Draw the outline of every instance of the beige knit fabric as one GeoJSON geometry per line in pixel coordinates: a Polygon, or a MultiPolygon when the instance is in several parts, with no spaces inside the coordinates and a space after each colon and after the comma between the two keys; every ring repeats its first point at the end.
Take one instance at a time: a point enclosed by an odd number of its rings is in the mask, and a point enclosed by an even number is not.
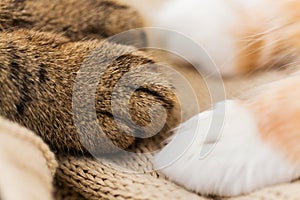
{"type": "Polygon", "coordinates": [[[0,118],[0,186],[1,200],[52,200],[52,179],[56,169],[57,165],[53,154],[40,138],[30,131],[16,124],[0,118]]]}
{"type": "MultiPolygon", "coordinates": [[[[150,199],[148,200],[157,199],[212,199],[212,197],[202,197],[179,186],[165,179],[165,177],[161,176],[157,173],[141,174],[132,174],[119,171],[110,166],[104,162],[97,162],[91,159],[86,158],[64,157],[60,157],[60,166],[57,172],[57,180],[60,184],[57,194],[57,199],[83,200],[114,199],[118,199],[122,200],[129,199],[137,200],[150,199]]],[[[228,198],[228,200],[263,200],[295,200],[300,198],[300,181],[292,183],[285,184],[264,189],[242,197],[228,198]]],[[[224,199],[215,197],[215,199],[224,199]]]]}

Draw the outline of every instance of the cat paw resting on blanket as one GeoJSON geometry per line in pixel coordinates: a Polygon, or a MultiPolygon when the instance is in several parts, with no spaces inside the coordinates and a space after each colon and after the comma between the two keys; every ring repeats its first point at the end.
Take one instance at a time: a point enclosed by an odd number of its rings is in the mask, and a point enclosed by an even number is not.
{"type": "MultiPolygon", "coordinates": [[[[215,71],[214,64],[224,76],[241,75],[258,70],[284,68],[297,63],[300,56],[300,0],[281,1],[261,0],[205,0],[168,0],[158,3],[157,9],[152,0],[123,0],[134,4],[132,7],[117,0],[38,0],[0,0],[0,115],[31,129],[59,153],[86,153],[87,150],[79,137],[74,120],[73,106],[76,78],[84,62],[94,68],[105,72],[97,83],[95,101],[90,102],[83,98],[74,99],[84,104],[95,105],[96,121],[84,121],[80,127],[90,148],[100,154],[116,153],[107,142],[107,138],[117,147],[125,149],[133,145],[137,136],[148,136],[152,134],[131,126],[131,120],[143,127],[152,122],[149,112],[153,105],[162,105],[167,111],[167,120],[166,129],[175,124],[178,117],[174,112],[178,103],[171,86],[162,73],[154,67],[154,72],[147,77],[141,75],[143,71],[142,65],[155,65],[157,61],[144,52],[129,46],[106,42],[102,39],[127,30],[144,26],[144,20],[153,26],[180,32],[204,47],[210,57],[192,49],[171,37],[162,37],[158,35],[149,35],[149,44],[163,41],[167,50],[175,49],[184,54],[188,60],[198,65],[213,75],[215,71]],[[128,104],[132,119],[127,119],[121,105],[117,106],[117,118],[122,123],[116,124],[112,111],[111,101],[115,86],[124,74],[131,70],[136,70],[136,74],[131,74],[130,80],[141,79],[147,82],[150,77],[156,77],[159,84],[143,85],[130,96],[128,104]],[[90,54],[100,58],[115,58],[109,66],[103,66],[95,60],[88,60],[90,54]],[[102,134],[86,130],[95,123],[103,129],[102,134]],[[132,8],[140,9],[140,15],[132,8]],[[214,61],[213,67],[209,59],[214,61]]],[[[242,99],[226,100],[218,104],[212,109],[199,114],[182,124],[176,129],[167,146],[155,156],[154,165],[171,180],[193,191],[203,194],[214,194],[222,196],[233,196],[248,193],[261,188],[294,180],[300,176],[300,105],[298,101],[300,94],[298,87],[300,75],[292,75],[288,78],[265,86],[246,100],[242,99]],[[224,111],[224,116],[217,116],[224,111]]],[[[130,87],[115,92],[117,99],[127,99],[130,87]]],[[[93,73],[87,73],[81,92],[88,87],[93,73]]],[[[160,121],[160,110],[153,110],[156,117],[160,121]]],[[[82,115],[90,116],[89,110],[82,115]]]]}
{"type": "MultiPolygon", "coordinates": [[[[244,194],[260,188],[294,180],[300,177],[300,105],[298,101],[300,97],[300,76],[295,74],[289,78],[258,88],[252,97],[246,100],[227,100],[218,104],[215,108],[199,114],[184,123],[174,130],[175,134],[170,140],[168,145],[155,157],[154,164],[158,168],[172,180],[194,191],[204,194],[214,194],[228,196],[244,194]],[[225,112],[224,121],[214,123],[213,115],[218,115],[223,108],[225,112]],[[222,126],[219,134],[209,132],[210,126],[222,126]],[[205,156],[201,158],[201,153],[204,149],[211,151],[205,156]]],[[[297,65],[300,58],[300,17],[299,12],[300,0],[283,1],[257,0],[231,0],[227,1],[217,0],[204,1],[192,0],[170,0],[163,3],[153,10],[134,2],[147,19],[150,26],[164,28],[182,33],[191,38],[205,49],[210,58],[184,45],[181,41],[177,41],[172,37],[150,36],[150,42],[164,41],[165,48],[183,53],[189,61],[200,65],[206,70],[213,75],[216,66],[224,76],[241,75],[258,70],[286,68],[292,65],[297,65]],[[210,59],[214,60],[214,65],[211,64],[210,59]]]]}

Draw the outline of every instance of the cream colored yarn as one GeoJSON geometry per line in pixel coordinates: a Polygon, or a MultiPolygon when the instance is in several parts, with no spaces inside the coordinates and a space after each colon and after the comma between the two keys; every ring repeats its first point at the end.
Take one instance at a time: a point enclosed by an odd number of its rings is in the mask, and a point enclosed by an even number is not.
{"type": "Polygon", "coordinates": [[[1,200],[52,200],[52,181],[57,165],[53,154],[40,138],[30,131],[16,124],[0,118],[0,181],[1,200]]]}

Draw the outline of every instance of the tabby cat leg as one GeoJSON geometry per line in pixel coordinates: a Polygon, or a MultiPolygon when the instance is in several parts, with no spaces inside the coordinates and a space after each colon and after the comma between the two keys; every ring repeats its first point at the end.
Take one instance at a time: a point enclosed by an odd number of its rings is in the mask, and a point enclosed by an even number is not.
{"type": "Polygon", "coordinates": [[[85,39],[100,39],[108,37],[130,29],[138,28],[143,26],[143,19],[133,8],[119,1],[113,0],[61,0],[57,1],[39,0],[23,0],[19,1],[13,0],[0,0],[0,31],[7,30],[24,28],[39,31],[48,31],[62,34],[73,41],[85,39]]]}
{"type": "Polygon", "coordinates": [[[251,192],[260,188],[294,180],[300,176],[300,105],[299,101],[300,97],[300,76],[295,76],[267,85],[261,89],[265,92],[247,101],[228,100],[216,105],[214,109],[206,111],[197,115],[181,125],[177,130],[170,142],[161,152],[156,155],[154,164],[158,168],[172,180],[182,185],[191,190],[204,194],[214,194],[224,196],[230,196],[239,195],[251,192]],[[208,130],[214,131],[219,126],[223,126],[220,133],[208,132],[208,130]],[[225,118],[222,117],[223,108],[225,111],[225,118]],[[206,156],[200,155],[207,151],[206,156]],[[186,140],[191,137],[191,141],[186,140]]]}
{"type": "Polygon", "coordinates": [[[135,137],[141,136],[148,137],[155,135],[156,128],[165,123],[161,119],[163,113],[167,116],[165,128],[176,121],[172,112],[177,104],[175,96],[172,92],[171,85],[159,71],[155,61],[148,56],[132,47],[106,42],[93,41],[71,42],[67,39],[55,34],[23,30],[9,32],[0,32],[0,115],[24,126],[38,134],[54,149],[60,152],[67,152],[80,153],[90,149],[98,154],[111,153],[128,147],[135,141],[135,137]],[[98,132],[96,124],[103,130],[98,132]],[[135,85],[141,86],[132,91],[135,85]],[[160,108],[164,108],[167,113],[162,112],[160,108]],[[152,70],[145,74],[145,69],[152,70]],[[90,89],[94,83],[95,90],[90,89]],[[120,100],[113,102],[113,98],[120,100]],[[91,118],[95,114],[95,119],[91,118]],[[140,127],[148,127],[144,129],[140,127]]]}

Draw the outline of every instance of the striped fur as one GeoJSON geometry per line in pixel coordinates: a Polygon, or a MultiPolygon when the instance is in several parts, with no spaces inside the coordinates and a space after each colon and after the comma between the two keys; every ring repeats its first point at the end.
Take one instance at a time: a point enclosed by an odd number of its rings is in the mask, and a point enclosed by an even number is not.
{"type": "MultiPolygon", "coordinates": [[[[174,119],[165,125],[165,130],[175,122],[173,111],[176,103],[171,87],[166,78],[157,71],[156,60],[132,47],[106,42],[102,39],[126,30],[142,26],[143,20],[134,9],[127,5],[114,0],[71,0],[54,1],[14,0],[2,0],[0,4],[0,92],[0,115],[6,118],[19,123],[37,133],[50,145],[52,149],[60,153],[85,153],[89,151],[96,154],[103,154],[112,153],[127,148],[134,143],[136,137],[147,137],[154,134],[149,130],[139,128],[154,123],[154,126],[160,127],[162,122],[152,121],[148,111],[152,109],[154,115],[162,116],[152,105],[162,105],[167,111],[167,118],[174,119]],[[95,106],[97,121],[79,121],[85,125],[74,124],[73,102],[75,81],[81,67],[86,65],[91,66],[93,70],[105,72],[101,77],[94,77],[93,71],[87,74],[85,80],[96,80],[98,84],[96,91],[95,106]],[[113,114],[111,102],[113,92],[117,99],[127,98],[130,87],[114,88],[120,79],[131,70],[135,70],[137,74],[131,74],[129,84],[135,84],[135,80],[141,81],[145,83],[150,80],[160,84],[143,85],[131,95],[130,102],[120,102],[126,106],[118,105],[113,114]],[[152,65],[153,72],[151,77],[142,77],[143,65],[152,65]],[[102,66],[101,59],[110,57],[114,58],[108,66],[102,66]],[[91,131],[92,124],[99,124],[103,132],[91,131]],[[126,117],[127,109],[123,108],[128,108],[132,118],[126,117]],[[82,127],[80,136],[77,127],[82,127]],[[90,59],[92,55],[99,60],[90,59]],[[138,125],[133,126],[131,120],[138,125]]],[[[88,103],[83,94],[79,95],[77,100],[83,103],[88,103]]],[[[78,110],[84,115],[90,115],[84,110],[78,110]]],[[[146,39],[141,34],[141,40],[146,39]]]]}

